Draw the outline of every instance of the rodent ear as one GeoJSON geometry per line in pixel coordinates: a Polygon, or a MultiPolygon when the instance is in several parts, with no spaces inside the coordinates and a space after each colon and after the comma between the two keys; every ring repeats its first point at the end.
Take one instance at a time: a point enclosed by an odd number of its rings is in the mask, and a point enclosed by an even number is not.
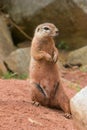
{"type": "Polygon", "coordinates": [[[35,33],[35,35],[38,31],[39,33],[40,28],[38,28],[40,27],[36,28],[35,33]]]}
{"type": "Polygon", "coordinates": [[[37,32],[39,32],[40,28],[37,28],[37,32]]]}

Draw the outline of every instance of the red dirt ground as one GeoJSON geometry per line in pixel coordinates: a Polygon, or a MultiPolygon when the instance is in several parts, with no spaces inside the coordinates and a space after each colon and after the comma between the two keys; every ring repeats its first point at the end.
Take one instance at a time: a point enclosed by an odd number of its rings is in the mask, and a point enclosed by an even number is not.
{"type": "MultiPolygon", "coordinates": [[[[0,79],[0,130],[76,130],[74,127],[73,123],[73,119],[67,119],[64,117],[64,113],[60,110],[52,109],[44,107],[41,106],[37,107],[31,104],[29,94],[29,88],[28,81],[18,80],[12,79],[10,80],[6,80],[0,79]]],[[[70,81],[78,83],[78,81],[80,85],[85,86],[87,82],[87,73],[82,73],[78,71],[67,70],[61,75],[65,78],[70,80],[70,81]]],[[[66,92],[70,94],[70,90],[69,92],[67,88],[66,92]]]]}

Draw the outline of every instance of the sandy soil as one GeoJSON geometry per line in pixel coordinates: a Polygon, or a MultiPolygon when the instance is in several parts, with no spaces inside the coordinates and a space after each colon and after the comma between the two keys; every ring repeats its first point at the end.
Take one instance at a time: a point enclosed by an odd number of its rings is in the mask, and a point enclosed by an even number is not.
{"type": "MultiPolygon", "coordinates": [[[[18,80],[13,79],[9,80],[6,80],[0,79],[0,130],[76,130],[74,127],[73,123],[73,119],[67,119],[64,117],[64,113],[60,110],[53,109],[44,107],[41,106],[37,107],[31,104],[29,94],[29,88],[28,81],[18,80]]],[[[87,82],[87,73],[82,73],[78,71],[68,70],[62,74],[63,77],[70,80],[70,81],[78,83],[78,81],[80,85],[85,86],[87,82]]],[[[70,90],[66,89],[68,95],[68,92],[70,95],[70,90]]]]}

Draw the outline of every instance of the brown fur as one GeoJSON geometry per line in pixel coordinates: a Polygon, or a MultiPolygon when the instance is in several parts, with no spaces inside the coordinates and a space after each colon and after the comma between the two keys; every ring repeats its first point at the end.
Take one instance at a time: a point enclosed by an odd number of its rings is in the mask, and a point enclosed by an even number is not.
{"type": "Polygon", "coordinates": [[[36,102],[38,102],[43,105],[46,106],[59,108],[59,107],[65,112],[69,112],[70,114],[70,109],[69,102],[68,98],[64,92],[60,78],[59,73],[58,64],[57,66],[58,55],[58,51],[56,47],[55,48],[55,43],[53,39],[53,37],[57,35],[58,31],[58,29],[53,24],[49,23],[45,23],[40,25],[36,28],[34,37],[32,41],[31,52],[30,73],[29,71],[30,79],[31,95],[31,99],[36,102]]]}

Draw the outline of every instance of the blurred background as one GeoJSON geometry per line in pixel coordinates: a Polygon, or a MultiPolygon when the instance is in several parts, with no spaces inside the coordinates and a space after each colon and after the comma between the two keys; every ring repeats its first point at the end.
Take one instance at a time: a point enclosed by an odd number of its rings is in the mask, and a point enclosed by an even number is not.
{"type": "Polygon", "coordinates": [[[70,53],[67,59],[67,64],[70,64],[83,65],[87,64],[87,57],[86,59],[87,53],[87,0],[0,0],[0,75],[7,73],[8,71],[13,73],[24,74],[28,73],[29,64],[30,58],[30,47],[34,32],[35,29],[37,25],[46,22],[50,22],[54,24],[59,28],[60,32],[59,36],[55,39],[56,45],[59,48],[60,52],[60,56],[61,54],[61,50],[64,50],[63,53],[65,57],[64,59],[64,63],[65,65],[65,60],[67,53],[70,53]]]}

